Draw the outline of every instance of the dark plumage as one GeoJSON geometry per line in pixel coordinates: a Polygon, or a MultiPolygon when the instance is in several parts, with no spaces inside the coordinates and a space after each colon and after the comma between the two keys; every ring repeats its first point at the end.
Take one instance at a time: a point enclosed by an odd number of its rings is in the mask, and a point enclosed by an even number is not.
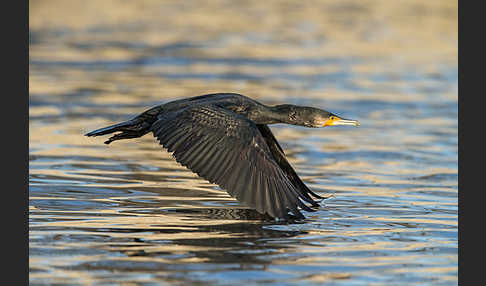
{"type": "Polygon", "coordinates": [[[331,113],[317,108],[288,105],[267,106],[240,94],[230,93],[215,93],[178,100],[153,107],[130,120],[87,133],[86,136],[97,136],[119,132],[107,140],[106,144],[122,139],[137,138],[151,132],[169,152],[173,152],[173,156],[178,162],[212,183],[216,183],[233,197],[262,213],[278,218],[287,218],[289,210],[298,218],[304,218],[299,208],[308,211],[314,211],[304,203],[314,206],[319,206],[312,198],[322,199],[303,183],[287,160],[283,150],[266,124],[283,123],[312,127],[322,127],[332,125],[359,125],[358,121],[342,119],[331,113]]]}

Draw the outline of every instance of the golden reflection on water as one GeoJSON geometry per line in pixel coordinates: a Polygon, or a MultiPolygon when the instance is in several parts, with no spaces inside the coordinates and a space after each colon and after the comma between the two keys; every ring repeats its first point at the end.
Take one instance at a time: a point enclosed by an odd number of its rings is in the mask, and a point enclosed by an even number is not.
{"type": "Polygon", "coordinates": [[[391,285],[457,284],[457,1],[244,1],[210,1],[203,4],[197,1],[30,1],[29,132],[29,192],[29,277],[31,284],[107,285],[198,284],[276,284],[391,285]],[[223,191],[177,164],[152,136],[106,145],[103,139],[82,136],[88,131],[127,119],[157,104],[178,98],[223,91],[242,93],[268,104],[291,103],[319,107],[362,122],[359,128],[312,129],[281,125],[271,127],[303,181],[316,192],[328,198],[316,213],[307,213],[306,221],[287,223],[273,222],[240,204],[223,191]]]}

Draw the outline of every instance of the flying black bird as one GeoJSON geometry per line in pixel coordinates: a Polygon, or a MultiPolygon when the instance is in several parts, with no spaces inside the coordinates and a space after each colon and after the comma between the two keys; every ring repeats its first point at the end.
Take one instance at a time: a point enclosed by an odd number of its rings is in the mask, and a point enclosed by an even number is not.
{"type": "Polygon", "coordinates": [[[321,127],[337,125],[359,125],[358,121],[341,118],[327,111],[311,107],[306,107],[287,104],[272,106],[267,106],[245,96],[234,93],[215,93],[177,100],[153,107],[130,120],[89,132],[85,136],[98,136],[118,132],[103,143],[108,144],[116,140],[140,137],[151,132],[179,163],[211,182],[217,184],[232,196],[262,214],[267,214],[275,218],[287,219],[289,210],[299,219],[305,218],[298,208],[308,211],[315,211],[304,203],[308,203],[312,206],[318,206],[311,196],[318,199],[323,198],[313,192],[303,183],[287,160],[283,151],[267,124],[283,123],[311,127],[321,127]]]}

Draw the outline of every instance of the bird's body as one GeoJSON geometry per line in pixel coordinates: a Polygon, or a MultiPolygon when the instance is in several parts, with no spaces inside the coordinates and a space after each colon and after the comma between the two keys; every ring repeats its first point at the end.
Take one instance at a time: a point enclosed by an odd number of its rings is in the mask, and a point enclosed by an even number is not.
{"type": "Polygon", "coordinates": [[[285,123],[310,127],[320,127],[330,125],[358,125],[357,121],[342,119],[326,111],[315,108],[290,105],[267,106],[243,95],[232,93],[216,93],[177,100],[153,107],[130,120],[87,133],[86,136],[96,136],[119,132],[107,140],[106,144],[122,139],[137,138],[151,132],[168,151],[173,153],[174,158],[178,162],[209,181],[217,184],[232,196],[263,214],[278,218],[288,218],[288,210],[298,218],[304,218],[299,208],[308,211],[314,211],[304,203],[319,206],[311,197],[322,199],[305,185],[288,162],[283,150],[266,124],[285,123]]]}

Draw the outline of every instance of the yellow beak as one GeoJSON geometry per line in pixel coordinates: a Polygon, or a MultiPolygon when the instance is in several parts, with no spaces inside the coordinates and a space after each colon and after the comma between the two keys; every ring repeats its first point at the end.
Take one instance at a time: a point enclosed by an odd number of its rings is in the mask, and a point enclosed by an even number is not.
{"type": "Polygon", "coordinates": [[[360,124],[357,120],[353,120],[340,118],[336,116],[331,116],[324,124],[323,126],[328,126],[345,125],[360,126],[360,124]]]}

